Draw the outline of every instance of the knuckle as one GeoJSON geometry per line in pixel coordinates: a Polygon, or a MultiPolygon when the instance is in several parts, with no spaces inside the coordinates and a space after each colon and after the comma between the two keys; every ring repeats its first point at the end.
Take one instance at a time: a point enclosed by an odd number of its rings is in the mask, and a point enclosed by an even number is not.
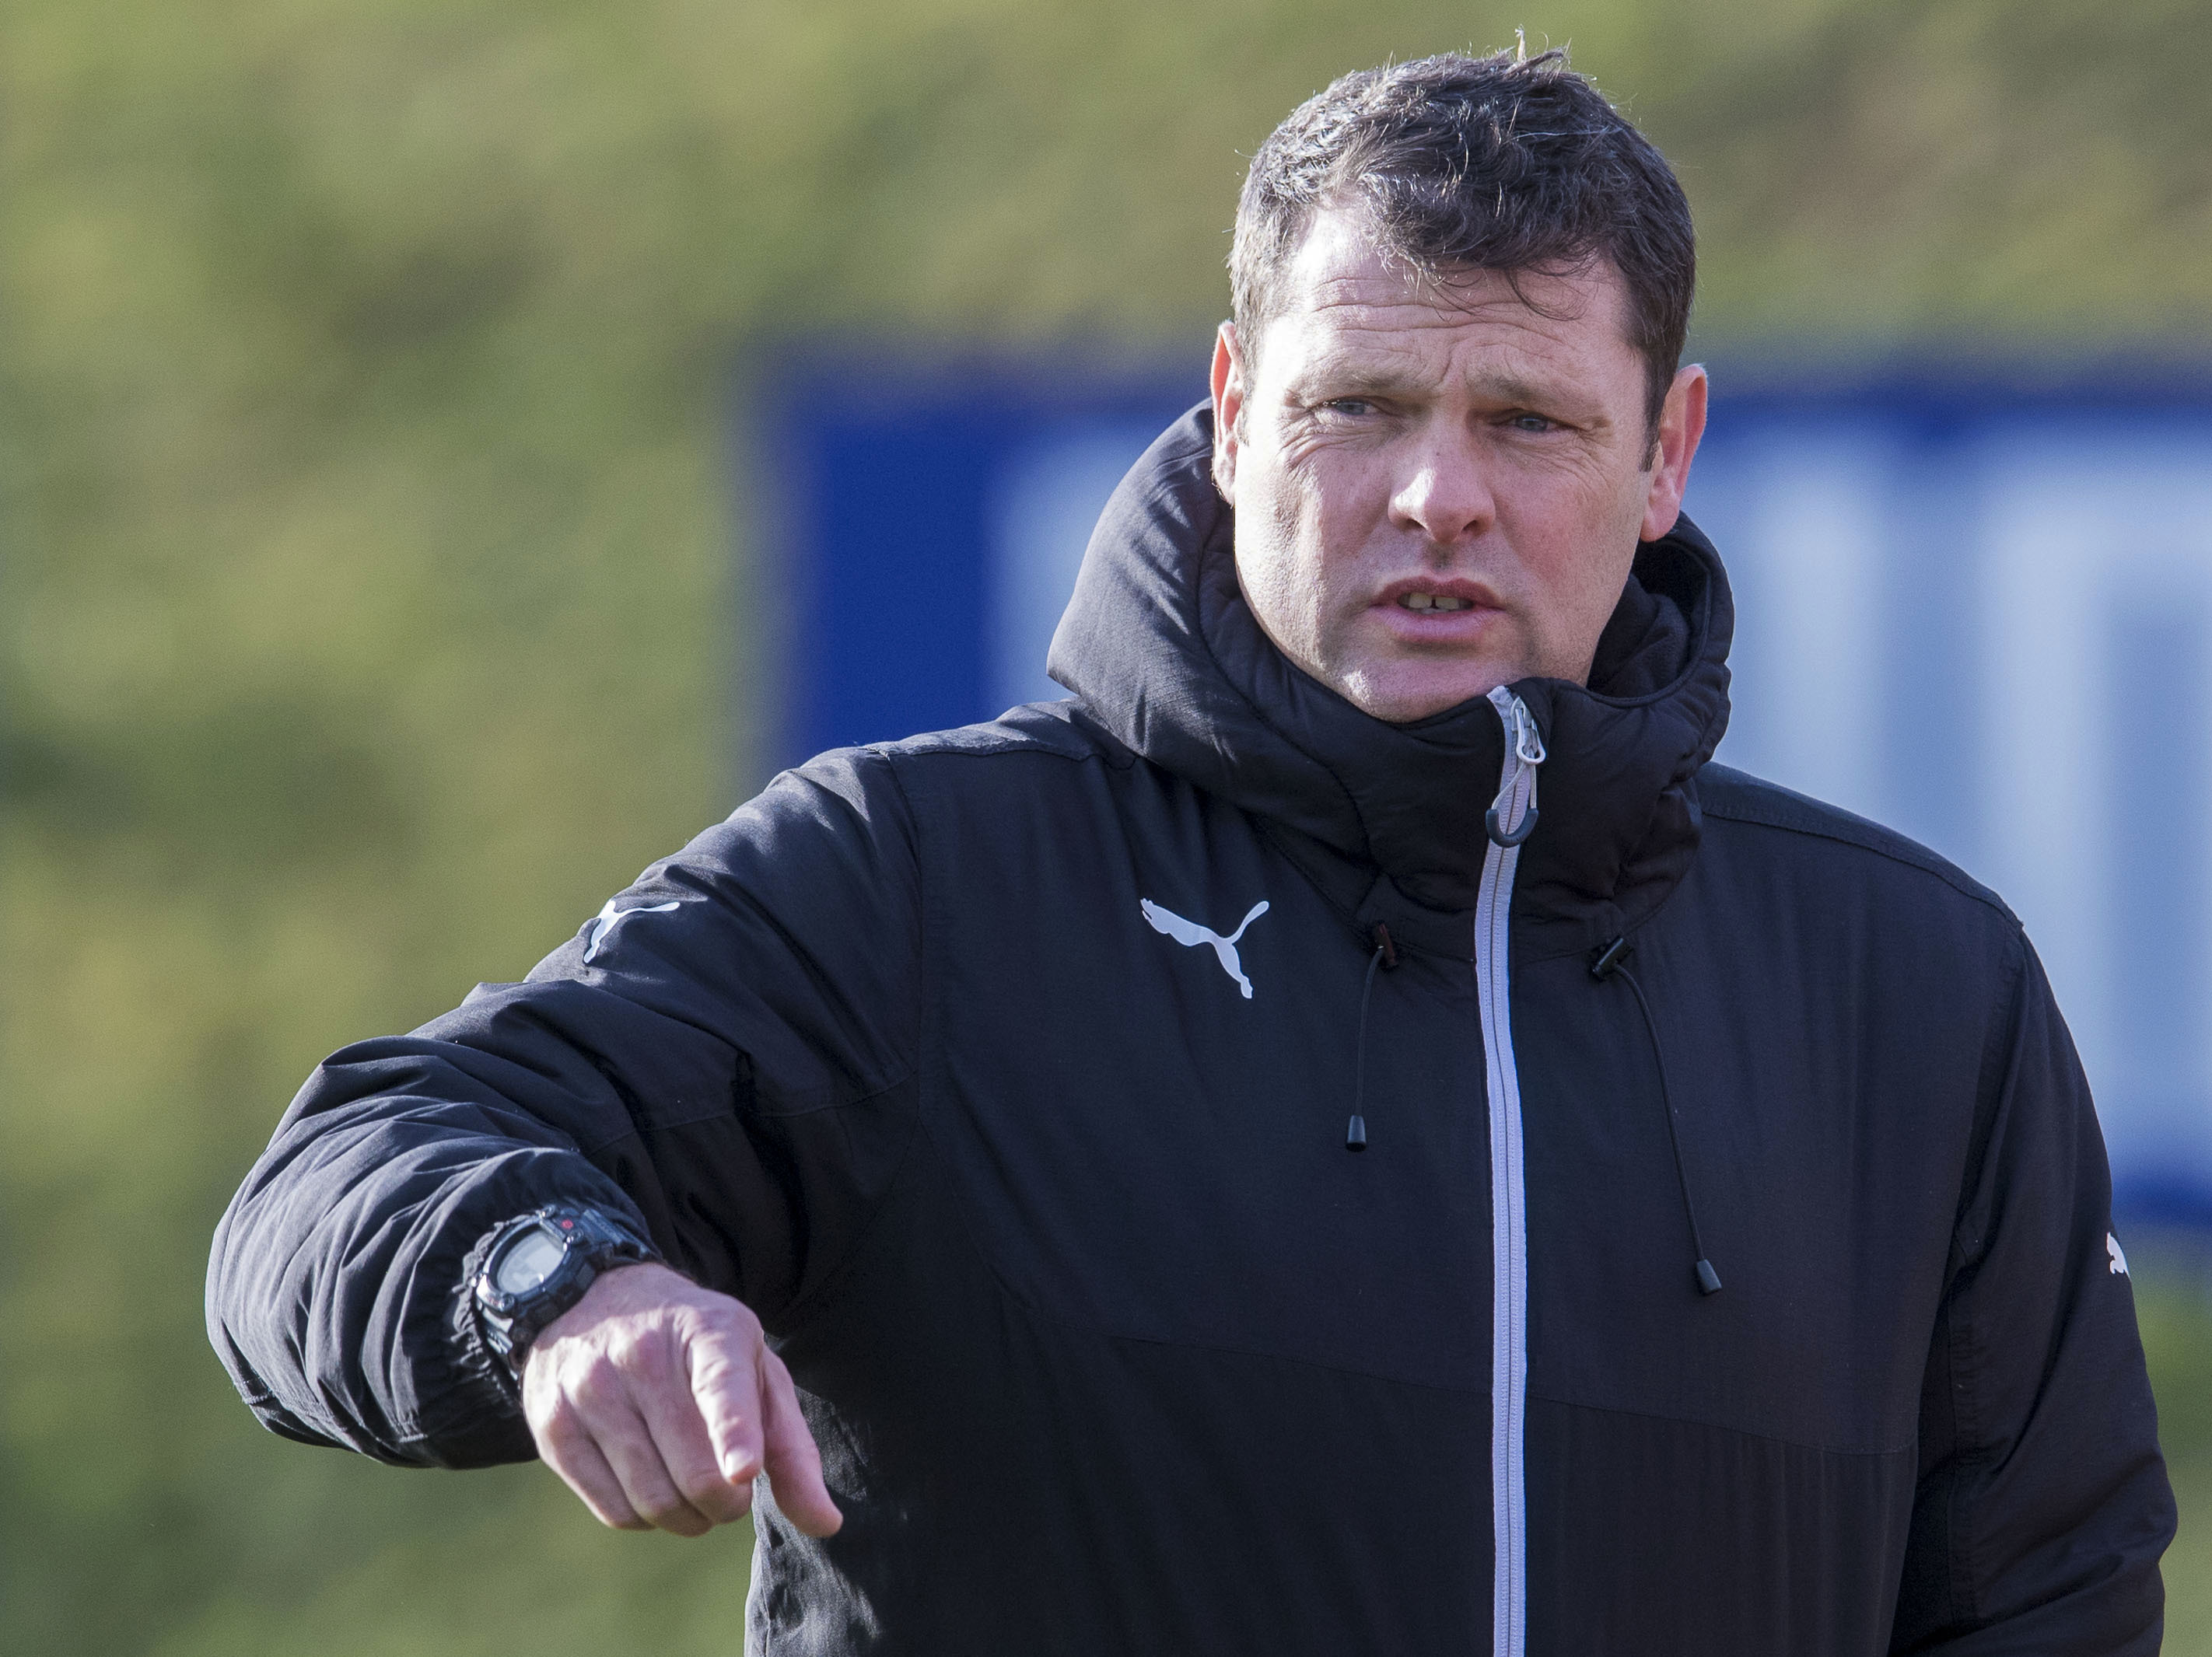
{"type": "Polygon", "coordinates": [[[634,1464],[617,1467],[629,1504],[647,1518],[655,1518],[683,1500],[659,1465],[647,1468],[634,1464]]]}
{"type": "Polygon", "coordinates": [[[603,1362],[618,1370],[631,1369],[636,1363],[641,1344],[637,1332],[630,1326],[624,1326],[609,1331],[603,1343],[603,1362]]]}
{"type": "Polygon", "coordinates": [[[747,1411],[754,1399],[754,1388],[748,1384],[749,1378],[735,1359],[725,1353],[710,1351],[695,1355],[690,1369],[690,1381],[695,1390],[711,1396],[717,1408],[726,1414],[747,1411]]]}
{"type": "Polygon", "coordinates": [[[583,1478],[572,1471],[556,1469],[566,1484],[600,1524],[613,1529],[637,1529],[642,1522],[618,1490],[605,1488],[596,1481],[583,1478]]]}
{"type": "Polygon", "coordinates": [[[533,1438],[546,1459],[556,1462],[581,1436],[580,1425],[573,1409],[564,1398],[541,1410],[529,1411],[526,1417],[533,1438]]]}
{"type": "Polygon", "coordinates": [[[735,1332],[695,1326],[682,1332],[674,1346],[683,1353],[684,1363],[694,1375],[712,1371],[726,1371],[744,1364],[755,1349],[735,1332]]]}
{"type": "Polygon", "coordinates": [[[674,1370],[668,1343],[665,1338],[641,1338],[632,1339],[628,1347],[622,1366],[629,1373],[644,1380],[657,1382],[667,1379],[674,1370]]]}
{"type": "Polygon", "coordinates": [[[620,1366],[607,1355],[595,1355],[592,1360],[578,1366],[568,1382],[566,1401],[573,1406],[586,1409],[605,1406],[620,1397],[625,1390],[620,1366]]]}
{"type": "Polygon", "coordinates": [[[755,1399],[727,1391],[717,1393],[702,1411],[710,1432],[726,1464],[738,1455],[756,1460],[765,1433],[763,1420],[755,1399]]]}
{"type": "Polygon", "coordinates": [[[749,1487],[744,1502],[738,1501],[740,1489],[710,1472],[685,1480],[682,1490],[690,1508],[724,1522],[741,1516],[749,1502],[749,1487]]]}
{"type": "Polygon", "coordinates": [[[643,1505],[643,1513],[654,1527],[679,1533],[692,1533],[701,1527],[702,1515],[672,1489],[664,1496],[659,1496],[643,1505]]]}
{"type": "Polygon", "coordinates": [[[759,1374],[728,1355],[708,1355],[695,1360],[689,1371],[690,1384],[701,1399],[702,1409],[733,1417],[758,1416],[763,1398],[759,1374]]]}
{"type": "Polygon", "coordinates": [[[702,1338],[719,1343],[732,1343],[743,1349],[758,1341],[762,1329],[756,1316],[743,1302],[726,1296],[714,1295],[688,1307],[686,1320],[695,1338],[702,1338]]]}

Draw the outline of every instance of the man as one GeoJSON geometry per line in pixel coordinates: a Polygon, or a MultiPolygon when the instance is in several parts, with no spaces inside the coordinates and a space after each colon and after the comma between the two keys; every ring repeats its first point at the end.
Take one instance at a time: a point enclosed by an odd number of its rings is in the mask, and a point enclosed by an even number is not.
{"type": "Polygon", "coordinates": [[[817,758],[643,877],[520,985],[489,986],[416,1035],[343,1049],[310,1081],[223,1223],[210,1285],[213,1337],[249,1402],[276,1431],[397,1460],[464,1466],[541,1454],[607,1524],[696,1534],[760,1503],[750,1640],[760,1651],[976,1653],[2151,1653],[2160,1640],[2158,1558],[2173,1524],[2091,1101],[2039,965],[2004,906],[1937,858],[1875,826],[1707,762],[1724,726],[1730,604],[1718,558],[1678,509],[1705,415],[1705,374],[1680,365],[1694,269],[1687,208],[1667,165],[1586,83],[1554,55],[1427,61],[1344,78],[1292,115],[1253,161],[1210,398],[1140,460],[1100,522],[1050,664],[1074,696],[974,728],[817,758]]]}

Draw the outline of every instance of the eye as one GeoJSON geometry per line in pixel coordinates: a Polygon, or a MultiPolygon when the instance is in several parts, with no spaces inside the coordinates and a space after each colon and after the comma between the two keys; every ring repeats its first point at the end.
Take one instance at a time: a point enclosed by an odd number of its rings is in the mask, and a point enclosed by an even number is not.
{"type": "Polygon", "coordinates": [[[1533,413],[1522,412],[1511,416],[1507,423],[1516,431],[1532,434],[1541,434],[1555,429],[1556,422],[1545,416],[1533,413]]]}
{"type": "Polygon", "coordinates": [[[1358,398],[1340,398],[1328,400],[1321,405],[1325,412],[1352,417],[1359,417],[1375,412],[1375,405],[1369,400],[1358,398]]]}

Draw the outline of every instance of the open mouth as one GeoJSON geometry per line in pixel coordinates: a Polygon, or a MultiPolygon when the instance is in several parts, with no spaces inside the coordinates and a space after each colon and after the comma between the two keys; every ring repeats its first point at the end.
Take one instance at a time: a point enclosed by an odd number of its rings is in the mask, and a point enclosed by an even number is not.
{"type": "Polygon", "coordinates": [[[1401,608],[1418,612],[1465,610],[1474,607],[1474,600],[1465,598],[1416,592],[1401,595],[1397,601],[1401,608]]]}

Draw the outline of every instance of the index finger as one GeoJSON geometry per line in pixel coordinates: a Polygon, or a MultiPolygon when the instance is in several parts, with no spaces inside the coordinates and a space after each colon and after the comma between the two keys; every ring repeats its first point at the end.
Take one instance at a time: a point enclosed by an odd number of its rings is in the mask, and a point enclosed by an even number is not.
{"type": "Polygon", "coordinates": [[[781,1359],[763,1347],[760,1356],[763,1383],[761,1391],[764,1409],[764,1456],[777,1506],[800,1531],[813,1537],[828,1537],[842,1527],[842,1515],[828,1492],[818,1452],[799,1406],[795,1387],[781,1359]]]}

